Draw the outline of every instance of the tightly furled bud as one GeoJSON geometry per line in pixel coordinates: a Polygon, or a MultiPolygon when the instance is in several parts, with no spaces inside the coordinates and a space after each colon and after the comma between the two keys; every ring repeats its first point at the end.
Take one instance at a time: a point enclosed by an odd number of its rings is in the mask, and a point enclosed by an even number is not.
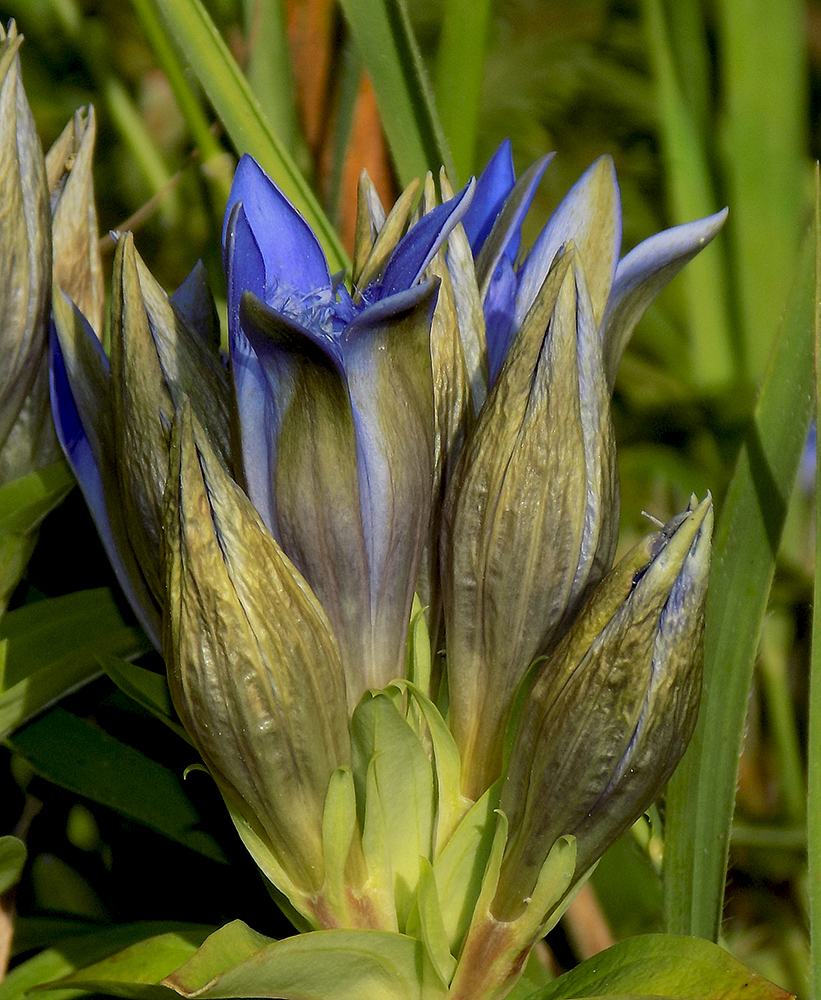
{"type": "Polygon", "coordinates": [[[227,802],[239,832],[260,868],[303,915],[316,924],[310,905],[325,883],[322,823],[326,796],[333,771],[351,763],[344,675],[338,647],[324,612],[308,586],[268,532],[248,499],[230,478],[186,402],[175,420],[164,524],[164,559],[168,599],[164,621],[164,649],[174,705],[227,802]]]}
{"type": "Polygon", "coordinates": [[[49,197],[43,153],[23,87],[18,52],[22,39],[12,21],[7,33],[0,26],[0,205],[3,209],[0,230],[0,438],[0,485],[56,459],[55,453],[40,461],[41,443],[51,430],[45,422],[48,406],[47,380],[44,369],[47,315],[51,289],[52,260],[49,197]]]}
{"type": "Polygon", "coordinates": [[[509,821],[511,832],[492,909],[498,920],[511,919],[524,907],[551,847],[563,835],[574,835],[577,849],[576,878],[580,877],[618,836],[651,804],[683,755],[695,726],[701,688],[703,622],[713,517],[711,496],[699,503],[692,501],[689,510],[637,545],[605,578],[571,629],[538,672],[519,721],[499,804],[509,821]]]}
{"type": "Polygon", "coordinates": [[[452,727],[462,755],[464,792],[475,800],[500,774],[505,724],[515,690],[531,663],[549,649],[550,642],[611,565],[619,515],[614,441],[599,337],[580,259],[570,245],[554,265],[513,344],[460,459],[446,507],[446,566],[444,585],[449,683],[452,727]]]}
{"type": "Polygon", "coordinates": [[[69,123],[46,155],[46,170],[51,200],[54,266],[54,282],[78,307],[98,336],[102,335],[104,320],[105,292],[92,173],[94,147],[96,136],[96,117],[92,106],[86,116],[81,109],[69,123]]]}

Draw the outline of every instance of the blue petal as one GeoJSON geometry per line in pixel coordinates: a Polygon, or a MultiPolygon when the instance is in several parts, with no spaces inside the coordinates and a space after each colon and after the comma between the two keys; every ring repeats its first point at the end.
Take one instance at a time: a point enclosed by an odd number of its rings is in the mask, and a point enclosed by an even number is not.
{"type": "MultiPolygon", "coordinates": [[[[230,231],[231,214],[235,204],[242,203],[247,220],[263,258],[267,281],[279,284],[298,294],[307,295],[321,288],[330,288],[330,274],[322,248],[312,230],[298,212],[252,157],[246,154],[242,158],[235,174],[227,206],[223,231],[224,245],[230,231]]],[[[260,295],[256,287],[246,283],[245,287],[260,295]]],[[[242,267],[242,260],[237,260],[234,265],[242,267]]]]}
{"type": "MultiPolygon", "coordinates": [[[[463,217],[470,203],[475,186],[473,179],[459,194],[422,217],[398,244],[391,257],[376,293],[376,298],[382,299],[408,289],[418,281],[427,266],[443,244],[452,230],[463,217]]],[[[362,298],[367,301],[369,297],[367,288],[362,298]]]]}
{"type": "Polygon", "coordinates": [[[200,259],[178,288],[171,294],[170,299],[181,312],[206,345],[214,351],[218,351],[220,346],[220,334],[219,321],[209,283],[207,270],[200,259]]]}
{"type": "Polygon", "coordinates": [[[514,323],[516,327],[521,325],[546,277],[560,246],[573,240],[584,262],[595,316],[601,322],[616,270],[621,239],[621,216],[618,186],[611,156],[604,156],[595,161],[576,182],[562,201],[538,238],[521,270],[514,323]]]}
{"type": "Polygon", "coordinates": [[[266,285],[265,274],[265,262],[246,215],[243,204],[236,203],[227,219],[226,232],[224,244],[224,263],[227,280],[228,311],[229,327],[238,322],[239,302],[244,291],[249,290],[260,298],[264,298],[266,285]]]}
{"type": "Polygon", "coordinates": [[[241,459],[247,493],[269,531],[276,537],[276,523],[275,500],[273,493],[273,468],[276,450],[276,430],[277,426],[275,402],[258,356],[245,334],[237,317],[236,323],[229,326],[229,344],[231,365],[238,416],[241,459]]]}
{"type": "Polygon", "coordinates": [[[478,178],[474,197],[462,221],[474,258],[477,257],[515,183],[515,176],[510,139],[505,139],[498,148],[478,178]]]}
{"type": "Polygon", "coordinates": [[[513,319],[513,310],[517,285],[516,275],[509,259],[504,255],[495,269],[485,297],[484,306],[489,373],[489,386],[493,385],[507,355],[514,330],[513,319]]]}
{"type": "MultiPolygon", "coordinates": [[[[71,388],[63,354],[53,324],[49,340],[50,369],[49,374],[51,403],[57,437],[78,483],[94,520],[97,530],[121,587],[148,638],[158,651],[162,648],[160,615],[131,553],[130,566],[126,564],[125,554],[117,542],[106,502],[105,489],[100,463],[112,457],[96,455],[85,429],[71,388]]],[[[98,350],[107,371],[108,362],[96,336],[90,326],[72,304],[90,340],[98,350]]],[[[128,546],[127,538],[123,532],[123,545],[128,546]]],[[[119,503],[119,497],[111,497],[112,503],[119,503]]]]}
{"type": "Polygon", "coordinates": [[[727,216],[727,208],[706,218],[678,226],[659,233],[644,241],[627,254],[618,265],[612,290],[602,325],[603,343],[609,381],[612,387],[620,358],[635,327],[647,307],[679,270],[711,241],[722,227],[727,216]]]}
{"type": "Polygon", "coordinates": [[[483,297],[486,292],[486,287],[501,258],[506,257],[512,265],[515,264],[521,240],[521,227],[525,216],[532,202],[537,187],[554,154],[550,153],[535,162],[521,177],[509,195],[476,261],[476,276],[483,297]]]}

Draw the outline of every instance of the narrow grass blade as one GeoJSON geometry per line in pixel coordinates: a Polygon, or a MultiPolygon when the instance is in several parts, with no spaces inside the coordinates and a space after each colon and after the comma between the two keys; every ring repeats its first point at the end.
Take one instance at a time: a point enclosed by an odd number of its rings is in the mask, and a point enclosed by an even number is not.
{"type": "Polygon", "coordinates": [[[300,167],[307,171],[309,164],[309,156],[300,129],[294,94],[294,84],[282,0],[243,0],[243,6],[248,57],[245,72],[252,89],[279,139],[292,154],[300,167]]]}
{"type": "MultiPolygon", "coordinates": [[[[807,816],[810,935],[810,996],[821,996],[821,578],[821,440],[816,432],[815,559],[815,573],[810,674],[807,769],[808,773],[808,799],[807,816]]],[[[819,190],[819,168],[816,164],[815,268],[816,282],[815,328],[815,369],[816,391],[815,411],[816,429],[821,415],[821,317],[819,306],[821,299],[821,196],[819,190]]]]}
{"type": "Polygon", "coordinates": [[[199,151],[205,177],[212,186],[216,205],[220,210],[228,198],[232,174],[231,158],[222,149],[211,129],[198,97],[191,86],[176,51],[170,42],[154,9],[149,0],[132,0],[133,7],[159,64],[169,83],[178,106],[185,120],[195,145],[199,151]]]}
{"type": "Polygon", "coordinates": [[[795,272],[801,230],[805,222],[806,123],[810,120],[807,107],[806,39],[805,6],[802,0],[782,0],[774,18],[769,0],[725,0],[715,6],[718,50],[721,54],[723,103],[721,152],[728,199],[732,207],[727,234],[732,246],[731,262],[733,284],[737,289],[745,366],[749,377],[757,382],[765,368],[782,307],[795,272]]]}
{"type": "Polygon", "coordinates": [[[668,931],[717,939],[721,919],[730,830],[749,685],[784,522],[810,416],[812,385],[812,350],[815,301],[815,237],[806,241],[798,277],[754,413],[745,435],[739,459],[718,524],[706,612],[704,697],[694,740],[668,790],[665,860],[665,913],[668,931]]]}
{"type": "MultiPolygon", "coordinates": [[[[669,22],[663,0],[643,0],[644,18],[658,93],[660,130],[671,204],[675,223],[709,215],[719,209],[708,166],[706,137],[699,133],[696,119],[681,83],[683,60],[693,58],[681,49],[694,43],[692,23],[682,33],[679,46],[670,28],[678,25],[680,19],[669,22]]],[[[681,278],[686,292],[690,338],[690,375],[699,388],[714,388],[726,385],[736,373],[730,332],[725,269],[723,256],[715,251],[700,256],[688,266],[681,278]]],[[[702,33],[701,44],[707,45],[702,33]]]]}
{"type": "Polygon", "coordinates": [[[403,187],[415,178],[424,176],[428,169],[436,175],[443,164],[453,181],[455,172],[437,113],[426,71],[410,25],[404,0],[341,0],[341,5],[374,87],[385,131],[400,181],[403,187]]]}
{"type": "Polygon", "coordinates": [[[253,155],[268,174],[272,177],[314,230],[327,255],[331,272],[343,270],[348,266],[347,257],[334,230],[286,147],[276,134],[245,78],[200,0],[150,0],[168,32],[183,53],[226,129],[237,151],[253,155]]]}
{"type": "Polygon", "coordinates": [[[474,172],[474,158],[480,106],[483,67],[491,5],[489,0],[446,0],[443,4],[443,20],[437,56],[435,81],[436,103],[451,152],[457,176],[465,179],[474,172]]]}

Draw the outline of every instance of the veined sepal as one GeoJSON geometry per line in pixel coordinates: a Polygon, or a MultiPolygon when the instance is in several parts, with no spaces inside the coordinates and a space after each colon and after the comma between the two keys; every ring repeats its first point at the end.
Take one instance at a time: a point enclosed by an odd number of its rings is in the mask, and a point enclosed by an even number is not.
{"type": "Polygon", "coordinates": [[[512,921],[499,920],[493,915],[492,905],[499,879],[508,833],[508,822],[504,812],[496,809],[497,823],[481,889],[459,959],[449,994],[449,1000],[473,1000],[476,996],[486,1000],[499,1000],[507,995],[522,972],[532,947],[548,927],[554,924],[569,903],[568,891],[571,887],[576,865],[575,837],[567,836],[558,838],[544,862],[531,897],[523,902],[521,911],[512,921]]]}
{"type": "Polygon", "coordinates": [[[327,793],[322,825],[325,866],[325,881],[317,905],[322,906],[327,914],[322,921],[324,927],[356,928],[390,930],[396,930],[396,916],[391,894],[386,891],[384,878],[371,878],[365,858],[356,808],[356,794],[351,767],[340,768],[332,775],[327,793]]]}
{"type": "Polygon", "coordinates": [[[432,857],[436,859],[473,803],[460,793],[461,763],[458,749],[442,715],[424,691],[411,682],[398,680],[391,687],[408,693],[406,718],[421,739],[428,739],[432,750],[433,766],[436,790],[436,812],[434,828],[432,857]],[[425,730],[419,723],[424,720],[425,730]]]}
{"type": "Polygon", "coordinates": [[[444,985],[448,986],[453,977],[457,964],[456,959],[451,951],[442,911],[433,868],[428,860],[423,858],[420,862],[420,876],[416,904],[411,912],[406,932],[418,938],[423,942],[431,960],[444,985]]]}
{"type": "Polygon", "coordinates": [[[388,880],[396,908],[397,928],[403,931],[415,901],[420,875],[420,858],[431,857],[435,811],[434,779],[430,761],[419,737],[404,717],[389,690],[366,693],[355,710],[351,725],[352,761],[366,863],[371,876],[388,880]]]}

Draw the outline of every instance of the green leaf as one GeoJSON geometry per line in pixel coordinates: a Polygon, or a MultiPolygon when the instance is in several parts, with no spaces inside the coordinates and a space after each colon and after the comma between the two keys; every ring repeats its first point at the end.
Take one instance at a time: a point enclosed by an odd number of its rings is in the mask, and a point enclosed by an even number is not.
{"type": "Polygon", "coordinates": [[[165,981],[185,997],[222,998],[248,997],[267,998],[289,997],[293,1000],[444,1000],[446,990],[433,968],[421,941],[402,935],[369,930],[351,931],[338,930],[311,932],[272,943],[248,955],[247,951],[254,933],[237,921],[212,935],[192,959],[165,981]],[[215,966],[223,962],[224,972],[216,973],[215,966]],[[220,955],[217,963],[212,956],[216,951],[220,955]]]}
{"type": "Polygon", "coordinates": [[[85,991],[130,997],[136,1000],[170,1000],[177,994],[166,986],[159,984],[196,953],[196,946],[172,931],[133,944],[122,951],[84,968],[56,982],[54,988],[77,988],[85,991]]]}
{"type": "MultiPolygon", "coordinates": [[[[96,962],[137,942],[159,935],[175,935],[189,952],[181,961],[194,952],[213,928],[207,926],[164,921],[166,922],[141,922],[96,930],[92,933],[63,938],[44,951],[14,968],[0,985],[0,1000],[23,1000],[32,989],[73,973],[78,969],[96,962]]],[[[86,991],[74,988],[51,988],[48,1000],[65,1000],[82,995],[86,991]]]]}
{"type": "Polygon", "coordinates": [[[38,773],[58,785],[108,807],[211,859],[224,862],[225,858],[218,844],[200,828],[201,818],[184,791],[181,780],[172,771],[61,708],[55,708],[16,733],[9,741],[13,750],[25,758],[38,773]]]}
{"type": "Polygon", "coordinates": [[[252,154],[304,217],[316,234],[327,254],[331,273],[348,267],[347,256],[333,228],[284,144],[275,133],[241,71],[200,0],[150,0],[168,32],[185,56],[208,98],[224,125],[237,151],[252,154]]]}
{"type": "Polygon", "coordinates": [[[474,158],[479,118],[482,78],[491,6],[489,0],[446,0],[443,4],[443,22],[437,54],[435,83],[436,103],[453,158],[457,177],[466,178],[474,172],[474,158]]]}
{"type": "Polygon", "coordinates": [[[125,624],[109,589],[101,588],[35,602],[7,614],[0,624],[0,641],[5,648],[5,661],[0,670],[0,739],[43,710],[100,674],[99,656],[133,657],[145,652],[151,647],[141,628],[125,624]]]}
{"type": "Polygon", "coordinates": [[[153,714],[184,740],[191,742],[175,711],[165,675],[157,673],[117,657],[109,656],[100,656],[99,662],[105,672],[117,686],[121,690],[144,708],[153,714]]]}
{"type": "Polygon", "coordinates": [[[0,536],[10,533],[28,533],[34,530],[46,515],[60,503],[74,485],[74,478],[66,462],[62,460],[8,483],[0,489],[0,536]]]}
{"type": "Polygon", "coordinates": [[[1,836],[0,841],[0,897],[19,881],[27,855],[26,847],[22,841],[13,836],[1,836]]]}
{"type": "Polygon", "coordinates": [[[789,500],[809,422],[812,394],[812,347],[816,294],[814,270],[815,237],[807,240],[798,277],[744,443],[717,528],[706,610],[704,695],[694,739],[668,789],[665,858],[665,909],[668,931],[691,933],[715,940],[719,932],[738,765],[753,666],[789,500]]]}
{"type": "Polygon", "coordinates": [[[717,946],[704,940],[670,935],[644,935],[619,943],[583,963],[548,986],[531,994],[527,1000],[569,1000],[573,998],[637,997],[670,998],[677,1000],[763,1000],[788,1000],[789,994],[755,973],[717,946]]]}
{"type": "Polygon", "coordinates": [[[494,811],[498,803],[498,781],[476,803],[462,821],[434,864],[434,870],[443,920],[451,951],[456,955],[468,929],[475,905],[480,893],[496,828],[494,811]]]}
{"type": "MultiPolygon", "coordinates": [[[[706,137],[699,132],[699,122],[683,88],[687,73],[681,73],[677,64],[676,40],[670,31],[669,5],[659,0],[643,0],[644,17],[658,93],[662,145],[670,191],[670,201],[675,222],[683,222],[709,215],[719,207],[709,169],[706,137]]],[[[691,332],[690,358],[691,376],[700,386],[724,386],[735,372],[727,298],[728,285],[723,258],[718,252],[701,255],[686,268],[681,278],[687,296],[688,326],[691,332]]],[[[687,41],[692,42],[692,34],[687,34],[687,41]]]]}
{"type": "Polygon", "coordinates": [[[456,174],[438,117],[426,71],[409,21],[405,0],[341,0],[341,5],[374,87],[381,118],[402,188],[430,170],[435,176],[443,164],[453,184],[456,174]]]}

